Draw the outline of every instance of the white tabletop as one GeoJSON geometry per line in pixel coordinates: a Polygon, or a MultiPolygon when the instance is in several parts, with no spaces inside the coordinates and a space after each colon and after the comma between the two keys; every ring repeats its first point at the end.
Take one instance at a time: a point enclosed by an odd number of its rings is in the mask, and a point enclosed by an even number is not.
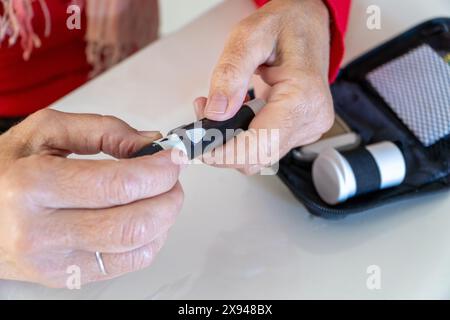
{"type": "MultiPolygon", "coordinates": [[[[280,181],[276,176],[245,177],[233,171],[210,168],[202,165],[193,165],[184,172],[181,179],[185,192],[185,203],[182,214],[170,234],[169,240],[151,268],[110,281],[86,286],[79,290],[53,290],[29,284],[0,281],[0,298],[137,298],[141,299],[258,298],[450,298],[450,193],[442,193],[384,207],[338,221],[329,221],[312,217],[280,181]],[[369,290],[366,285],[367,269],[371,264],[381,267],[381,290],[369,290]]],[[[228,0],[182,30],[152,45],[96,80],[91,82],[57,103],[56,108],[66,111],[110,114],[120,117],[139,129],[160,129],[164,131],[193,120],[191,102],[194,97],[207,93],[210,73],[223,45],[225,36],[233,24],[254,10],[251,0],[228,0]]],[[[420,1],[354,0],[347,40],[348,48],[347,61],[388,38],[423,20],[437,16],[450,16],[450,6],[447,0],[420,1]],[[366,7],[371,4],[380,5],[382,17],[382,30],[370,31],[365,27],[366,7]]]]}

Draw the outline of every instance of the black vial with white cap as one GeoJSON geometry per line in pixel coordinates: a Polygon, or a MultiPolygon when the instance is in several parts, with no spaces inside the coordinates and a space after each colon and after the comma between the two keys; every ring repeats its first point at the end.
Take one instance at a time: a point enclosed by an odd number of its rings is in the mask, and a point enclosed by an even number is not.
{"type": "Polygon", "coordinates": [[[386,141],[378,143],[360,147],[356,149],[344,152],[339,152],[331,148],[324,150],[317,158],[313,164],[312,171],[313,183],[321,199],[328,204],[333,205],[344,202],[353,197],[383,189],[400,185],[404,180],[406,173],[406,163],[402,152],[397,144],[389,141],[386,141]]]}

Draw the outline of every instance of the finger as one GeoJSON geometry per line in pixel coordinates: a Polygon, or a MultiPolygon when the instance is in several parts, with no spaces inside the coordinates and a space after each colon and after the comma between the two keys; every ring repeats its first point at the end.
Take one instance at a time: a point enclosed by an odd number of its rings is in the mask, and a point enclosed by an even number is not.
{"type": "Polygon", "coordinates": [[[105,267],[106,275],[101,273],[94,254],[92,252],[89,256],[89,262],[86,268],[91,273],[88,273],[86,281],[91,282],[115,278],[126,274],[144,269],[150,266],[154,261],[158,253],[159,253],[167,239],[167,233],[161,236],[150,243],[134,250],[128,252],[116,254],[102,254],[102,259],[105,267]]]}
{"type": "Polygon", "coordinates": [[[172,154],[169,150],[150,156],[116,161],[112,160],[89,160],[69,159],[50,156],[36,156],[19,159],[13,169],[8,172],[11,176],[7,181],[11,182],[8,189],[17,202],[32,205],[39,205],[49,209],[70,208],[106,208],[130,203],[166,192],[171,189],[177,181],[181,169],[181,165],[172,161],[172,154]]]}
{"type": "Polygon", "coordinates": [[[224,145],[217,148],[211,152],[205,154],[202,159],[206,164],[221,168],[230,168],[237,169],[248,176],[259,172],[262,168],[270,166],[277,162],[279,158],[279,142],[278,131],[264,129],[260,131],[251,129],[238,135],[224,145]]]}
{"type": "Polygon", "coordinates": [[[174,188],[168,192],[159,196],[139,201],[128,205],[99,210],[58,210],[46,219],[46,225],[51,225],[52,232],[47,232],[40,244],[55,249],[72,249],[90,251],[98,251],[110,253],[117,253],[126,252],[140,247],[152,241],[170,229],[181,209],[183,201],[183,192],[180,184],[176,184],[174,188]]]}
{"type": "Polygon", "coordinates": [[[40,266],[35,266],[36,272],[34,281],[50,287],[59,288],[73,288],[79,285],[84,285],[93,282],[111,279],[125,274],[143,269],[151,265],[155,258],[162,248],[167,238],[167,233],[164,233],[150,243],[136,249],[122,253],[112,254],[102,253],[101,256],[107,275],[103,274],[98,264],[95,252],[79,251],[75,251],[68,253],[54,252],[47,257],[47,263],[51,265],[51,268],[40,266]]]}
{"type": "Polygon", "coordinates": [[[102,152],[113,156],[117,158],[126,158],[144,146],[161,137],[158,132],[146,132],[140,133],[121,120],[111,116],[106,116],[90,114],[77,114],[65,113],[49,109],[44,109],[32,115],[19,125],[16,130],[22,139],[26,139],[28,143],[26,144],[27,150],[24,150],[23,156],[35,153],[64,155],[72,153],[83,154],[95,154],[102,152]]]}
{"type": "Polygon", "coordinates": [[[238,26],[231,34],[226,44],[222,54],[213,72],[207,106],[205,112],[206,117],[213,120],[222,121],[231,118],[239,109],[244,101],[251,78],[258,66],[266,62],[271,55],[274,49],[274,36],[270,29],[270,23],[261,23],[265,19],[257,19],[253,18],[242,21],[238,26]]]}

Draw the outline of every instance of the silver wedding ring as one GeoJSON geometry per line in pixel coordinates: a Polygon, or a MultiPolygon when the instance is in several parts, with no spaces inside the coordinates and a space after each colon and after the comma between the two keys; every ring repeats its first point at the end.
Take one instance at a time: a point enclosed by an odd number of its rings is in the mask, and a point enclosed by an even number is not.
{"type": "Polygon", "coordinates": [[[100,270],[103,275],[107,275],[107,274],[101,252],[95,252],[96,259],[98,266],[100,270]]]}

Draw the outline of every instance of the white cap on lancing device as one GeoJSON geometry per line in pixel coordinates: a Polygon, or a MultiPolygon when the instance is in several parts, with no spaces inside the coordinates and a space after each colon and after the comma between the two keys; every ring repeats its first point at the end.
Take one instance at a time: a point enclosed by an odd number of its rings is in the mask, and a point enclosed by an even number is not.
{"type": "Polygon", "coordinates": [[[398,185],[402,183],[405,177],[406,171],[406,166],[403,154],[398,146],[392,142],[386,141],[345,152],[339,152],[334,149],[329,148],[321,152],[313,164],[312,171],[313,182],[317,192],[323,201],[331,205],[337,204],[355,196],[398,185]]]}

